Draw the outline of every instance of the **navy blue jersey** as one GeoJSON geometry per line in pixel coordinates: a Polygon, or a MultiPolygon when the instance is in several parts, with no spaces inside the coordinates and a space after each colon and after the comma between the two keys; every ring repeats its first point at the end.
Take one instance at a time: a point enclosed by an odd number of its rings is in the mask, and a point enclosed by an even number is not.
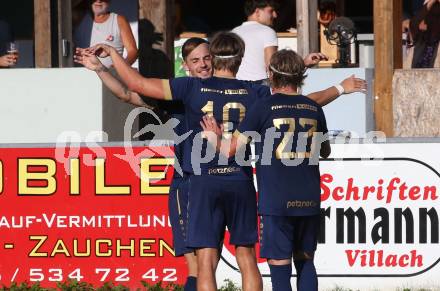
{"type": "Polygon", "coordinates": [[[256,106],[252,106],[237,131],[238,134],[248,131],[258,132],[261,136],[261,142],[257,142],[255,151],[258,156],[257,167],[257,178],[259,197],[259,213],[265,215],[295,216],[300,215],[313,215],[319,213],[320,203],[320,176],[317,156],[313,154],[319,146],[312,148],[312,139],[313,133],[318,134],[318,132],[327,133],[327,129],[325,117],[321,107],[315,102],[307,97],[300,95],[292,95],[276,94],[263,100],[256,106]]]}
{"type": "MultiPolygon", "coordinates": [[[[175,134],[179,136],[186,133],[186,126],[184,116],[184,105],[180,102],[174,102],[176,106],[170,107],[172,106],[165,106],[169,109],[173,109],[168,113],[171,115],[170,118],[176,118],[179,122],[177,126],[174,129],[175,134]]],[[[182,157],[184,145],[183,143],[174,144],[175,163],[179,163],[179,165],[182,165],[183,157],[182,157]]],[[[173,174],[173,178],[170,187],[173,189],[177,189],[177,188],[184,178],[175,168],[173,174]]],[[[141,95],[140,96],[143,102],[147,104],[152,101],[148,97],[141,95]]],[[[171,103],[165,101],[162,103],[171,103]]],[[[148,125],[148,120],[147,123],[148,125]]]]}
{"type": "MultiPolygon", "coordinates": [[[[237,164],[234,158],[227,159],[221,158],[217,152],[210,161],[205,162],[195,159],[195,156],[202,157],[206,157],[207,141],[202,139],[199,133],[202,132],[200,122],[205,114],[212,114],[218,122],[224,124],[224,137],[230,137],[239,124],[244,118],[247,111],[256,100],[269,95],[270,93],[268,87],[253,84],[248,82],[232,79],[213,77],[205,79],[190,77],[172,79],[168,82],[164,82],[164,88],[167,99],[174,100],[179,100],[183,102],[185,106],[185,123],[188,130],[193,130],[192,134],[185,142],[183,157],[184,157],[183,168],[185,172],[198,174],[198,168],[200,165],[200,175],[211,175],[219,177],[226,177],[230,179],[252,179],[252,170],[250,166],[243,167],[237,164]],[[201,144],[200,151],[192,153],[194,143],[201,144]]],[[[250,155],[250,149],[247,154],[250,155]]]]}
{"type": "MultiPolygon", "coordinates": [[[[173,114],[171,117],[179,120],[179,123],[174,130],[175,130],[175,133],[179,136],[183,134],[187,131],[186,128],[184,114],[173,114]]],[[[175,160],[181,165],[183,164],[184,143],[180,143],[174,145],[175,160]]],[[[174,168],[173,179],[170,186],[171,188],[176,189],[183,180],[184,177],[175,169],[174,168]]]]}

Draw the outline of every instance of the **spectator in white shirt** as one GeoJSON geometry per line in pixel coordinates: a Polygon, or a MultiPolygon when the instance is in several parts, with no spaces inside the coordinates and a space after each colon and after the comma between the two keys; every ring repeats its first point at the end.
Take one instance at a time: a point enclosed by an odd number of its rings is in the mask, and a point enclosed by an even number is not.
{"type": "Polygon", "coordinates": [[[267,79],[267,69],[271,56],[277,51],[278,45],[278,41],[276,33],[271,27],[274,20],[277,16],[275,9],[275,2],[268,0],[247,0],[245,3],[245,13],[248,20],[241,25],[233,29],[233,32],[239,35],[245,41],[245,53],[241,65],[237,74],[237,79],[244,80],[259,81],[267,79]]]}
{"type": "MultiPolygon", "coordinates": [[[[235,33],[241,37],[245,43],[245,53],[241,65],[237,74],[237,79],[253,81],[257,83],[264,83],[268,78],[267,68],[270,62],[271,57],[278,50],[278,41],[276,33],[271,27],[277,15],[276,10],[276,2],[273,0],[246,0],[244,8],[247,17],[247,21],[232,30],[235,33]]],[[[321,60],[327,59],[326,56],[320,53],[312,53],[304,58],[305,65],[308,67],[315,65],[321,60]]]]}

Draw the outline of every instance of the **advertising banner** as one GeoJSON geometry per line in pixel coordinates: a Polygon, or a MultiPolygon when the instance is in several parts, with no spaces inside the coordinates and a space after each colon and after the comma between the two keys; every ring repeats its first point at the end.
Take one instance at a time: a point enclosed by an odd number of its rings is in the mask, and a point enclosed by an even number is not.
{"type": "Polygon", "coordinates": [[[185,261],[174,257],[167,205],[169,187],[172,177],[173,153],[171,149],[134,147],[128,155],[123,147],[85,148],[0,148],[0,283],[8,285],[14,281],[42,282],[42,286],[55,286],[55,283],[69,279],[97,284],[110,281],[130,287],[141,287],[141,280],[151,283],[164,282],[182,283],[186,276],[185,261]]]}
{"type": "MultiPolygon", "coordinates": [[[[440,255],[439,232],[440,198],[440,159],[438,155],[440,143],[416,143],[393,142],[375,144],[356,141],[348,144],[332,144],[332,152],[331,159],[320,161],[321,183],[321,225],[320,236],[314,262],[318,273],[320,290],[440,290],[440,255]]],[[[218,275],[219,281],[233,277],[235,282],[240,282],[240,273],[229,271],[238,269],[231,247],[224,247],[218,275]]],[[[267,263],[261,260],[259,266],[264,280],[265,290],[271,290],[270,275],[267,263]]],[[[292,286],[295,286],[296,274],[292,275],[292,286]]]]}
{"type": "MultiPolygon", "coordinates": [[[[0,284],[9,285],[13,282],[41,282],[43,286],[54,286],[58,282],[70,279],[92,283],[97,285],[110,281],[133,288],[141,287],[141,280],[153,284],[158,282],[182,284],[186,277],[186,266],[183,259],[174,257],[170,224],[168,216],[168,193],[173,171],[174,156],[171,147],[146,147],[100,146],[92,147],[65,148],[58,147],[0,148],[0,284]]],[[[321,161],[321,188],[322,196],[320,237],[315,259],[321,290],[328,290],[337,286],[359,290],[395,290],[399,288],[440,288],[439,200],[440,190],[440,159],[437,154],[440,143],[405,143],[365,144],[333,144],[331,159],[321,161]]],[[[241,280],[233,249],[228,243],[229,237],[227,233],[217,274],[219,285],[227,278],[240,285],[241,280]]],[[[264,279],[265,290],[270,290],[269,270],[265,261],[259,258],[259,267],[264,279]]]]}

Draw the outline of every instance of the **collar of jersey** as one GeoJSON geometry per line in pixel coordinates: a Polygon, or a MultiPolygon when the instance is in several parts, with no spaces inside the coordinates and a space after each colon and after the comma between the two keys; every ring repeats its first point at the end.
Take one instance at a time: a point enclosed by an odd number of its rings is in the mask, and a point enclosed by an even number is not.
{"type": "Polygon", "coordinates": [[[279,94],[291,96],[295,96],[300,95],[298,92],[292,93],[278,92],[274,94],[279,94]]]}
{"type": "Polygon", "coordinates": [[[216,78],[227,79],[234,80],[237,78],[233,77],[223,76],[219,76],[214,75],[212,76],[216,78]]]}

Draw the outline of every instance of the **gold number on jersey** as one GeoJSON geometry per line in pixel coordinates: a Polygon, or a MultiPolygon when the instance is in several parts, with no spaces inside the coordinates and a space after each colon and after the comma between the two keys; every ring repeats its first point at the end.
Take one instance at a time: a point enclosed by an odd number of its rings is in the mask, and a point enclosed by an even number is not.
{"type": "MultiPolygon", "coordinates": [[[[234,109],[238,109],[239,111],[239,122],[240,122],[244,119],[246,111],[246,109],[243,104],[236,102],[230,102],[226,104],[225,104],[223,108],[223,117],[222,115],[223,121],[224,131],[223,135],[226,139],[231,137],[231,133],[232,127],[231,129],[229,125],[230,117],[230,110],[234,109]]],[[[202,112],[210,116],[213,116],[214,101],[208,101],[206,105],[201,109],[202,112]]]]}
{"type": "MultiPolygon", "coordinates": [[[[275,154],[277,159],[282,159],[305,158],[310,158],[310,152],[285,152],[286,147],[293,136],[295,129],[295,118],[278,118],[273,120],[273,124],[276,129],[281,129],[281,125],[288,125],[288,129],[284,134],[283,138],[279,145],[277,146],[275,154]]],[[[306,128],[307,125],[311,125],[307,132],[307,137],[313,136],[313,134],[317,128],[317,120],[313,119],[305,118],[300,118],[299,123],[302,128],[306,128]]]]}
{"type": "Polygon", "coordinates": [[[213,101],[208,101],[206,105],[203,107],[201,109],[202,112],[211,117],[213,116],[213,101]]]}
{"type": "Polygon", "coordinates": [[[226,104],[223,108],[223,123],[224,129],[223,136],[226,138],[230,138],[232,129],[229,122],[230,118],[230,110],[233,109],[238,109],[239,111],[239,122],[240,122],[244,119],[246,111],[246,108],[240,103],[235,102],[231,102],[226,104]]]}
{"type": "Polygon", "coordinates": [[[316,132],[317,128],[317,121],[316,119],[304,118],[300,118],[299,121],[299,125],[300,123],[301,127],[306,128],[306,125],[310,125],[311,127],[309,128],[307,132],[308,136],[309,137],[313,136],[313,133],[316,132]]]}
{"type": "MultiPolygon", "coordinates": [[[[300,118],[299,121],[301,127],[306,128],[306,124],[312,126],[308,129],[307,133],[307,137],[313,137],[313,133],[316,132],[317,128],[317,120],[315,119],[304,118],[300,118]]],[[[311,152],[314,152],[315,150],[316,142],[315,144],[312,140],[311,148],[311,152]]],[[[309,154],[310,156],[310,153],[309,154]]]]}
{"type": "Polygon", "coordinates": [[[289,126],[287,132],[286,131],[282,140],[278,146],[275,153],[276,153],[276,158],[279,159],[289,159],[291,155],[296,153],[292,152],[284,152],[289,140],[292,138],[295,128],[295,119],[291,118],[278,118],[273,120],[273,123],[276,129],[281,129],[281,125],[287,125],[289,126]]]}

